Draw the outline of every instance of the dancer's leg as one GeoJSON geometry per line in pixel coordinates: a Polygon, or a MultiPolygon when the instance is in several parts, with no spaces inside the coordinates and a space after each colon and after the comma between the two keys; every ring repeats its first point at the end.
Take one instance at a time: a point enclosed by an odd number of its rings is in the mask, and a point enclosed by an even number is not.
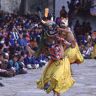
{"type": "Polygon", "coordinates": [[[55,96],[55,94],[56,94],[54,90],[53,91],[53,96],[55,96]]]}

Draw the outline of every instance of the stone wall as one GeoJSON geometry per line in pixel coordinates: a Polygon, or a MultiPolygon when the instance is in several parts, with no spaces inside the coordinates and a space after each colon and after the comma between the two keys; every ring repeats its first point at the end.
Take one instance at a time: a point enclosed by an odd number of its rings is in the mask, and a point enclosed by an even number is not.
{"type": "Polygon", "coordinates": [[[32,13],[38,8],[36,7],[40,7],[42,11],[43,11],[46,6],[47,8],[48,2],[48,0],[44,1],[46,0],[35,0],[35,3],[34,0],[26,0],[26,11],[25,9],[26,13],[32,13]]]}
{"type": "Polygon", "coordinates": [[[19,8],[21,0],[0,0],[1,10],[5,11],[6,12],[13,13],[15,11],[19,10],[19,8]]]}
{"type": "Polygon", "coordinates": [[[33,13],[36,10],[37,7],[40,7],[43,12],[45,7],[50,7],[50,10],[53,11],[52,7],[53,8],[52,4],[54,3],[52,2],[53,0],[46,0],[46,1],[45,0],[24,0],[23,4],[24,3],[24,6],[23,6],[24,8],[21,8],[20,5],[21,4],[21,0],[0,0],[0,6],[1,8],[0,9],[6,12],[13,13],[14,11],[18,11],[19,10],[19,8],[23,9],[23,11],[24,13],[33,13]],[[25,3],[24,2],[25,2],[25,3]]]}
{"type": "MultiPolygon", "coordinates": [[[[23,4],[24,3],[24,6],[23,6],[24,8],[22,8],[24,12],[24,13],[33,13],[36,10],[37,7],[41,7],[42,12],[46,6],[47,7],[47,6],[50,7],[51,6],[50,10],[52,10],[52,0],[47,0],[45,1],[45,0],[24,0],[23,4]],[[50,2],[48,3],[48,2],[50,2]],[[25,2],[25,3],[24,3],[25,2]],[[49,6],[48,5],[49,5],[49,6]]],[[[21,0],[0,0],[1,10],[5,11],[5,12],[13,13],[14,11],[18,11],[20,7],[20,4],[21,4],[21,0]]]]}

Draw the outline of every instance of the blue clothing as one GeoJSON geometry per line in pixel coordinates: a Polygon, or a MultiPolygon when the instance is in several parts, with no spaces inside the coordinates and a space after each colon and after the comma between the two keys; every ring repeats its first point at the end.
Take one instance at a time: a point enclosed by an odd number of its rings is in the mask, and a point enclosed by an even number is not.
{"type": "Polygon", "coordinates": [[[32,61],[30,57],[26,57],[25,59],[24,57],[24,63],[25,65],[30,64],[32,64],[32,61]]]}
{"type": "Polygon", "coordinates": [[[37,58],[39,66],[41,67],[45,65],[48,60],[46,56],[43,54],[42,54],[37,58]]]}
{"type": "Polygon", "coordinates": [[[9,60],[7,68],[10,69],[13,67],[15,68],[17,74],[19,71],[20,67],[18,62],[14,62],[13,60],[9,60]]]}
{"type": "Polygon", "coordinates": [[[18,33],[16,32],[11,32],[11,36],[13,40],[18,40],[19,38],[18,33]]]}
{"type": "Polygon", "coordinates": [[[24,63],[25,65],[30,64],[38,64],[38,60],[34,57],[36,56],[31,56],[33,57],[27,57],[24,59],[24,63]]]}
{"type": "Polygon", "coordinates": [[[11,46],[15,46],[15,41],[12,39],[9,40],[11,46]]]}
{"type": "Polygon", "coordinates": [[[46,60],[46,56],[43,54],[41,54],[38,58],[39,62],[41,60],[46,60]]]}
{"type": "Polygon", "coordinates": [[[23,38],[24,39],[18,39],[18,44],[21,46],[27,46],[27,40],[23,38]]]}

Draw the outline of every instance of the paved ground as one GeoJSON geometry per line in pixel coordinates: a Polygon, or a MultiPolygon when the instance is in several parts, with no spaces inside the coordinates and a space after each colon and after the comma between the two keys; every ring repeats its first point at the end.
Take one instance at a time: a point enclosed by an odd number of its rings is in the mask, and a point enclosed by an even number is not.
{"type": "MultiPolygon", "coordinates": [[[[19,75],[15,77],[11,78],[3,78],[3,80],[0,80],[0,82],[4,83],[5,85],[5,87],[0,87],[0,96],[48,96],[52,96],[52,93],[51,93],[48,95],[43,91],[40,90],[36,88],[36,83],[35,83],[38,78],[39,78],[41,73],[43,69],[35,69],[37,70],[32,70],[27,73],[29,74],[23,75],[19,75]]],[[[76,82],[72,88],[63,95],[62,93],[62,96],[96,96],[96,60],[85,60],[84,64],[80,65],[72,65],[74,78],[75,78],[76,82]]]]}

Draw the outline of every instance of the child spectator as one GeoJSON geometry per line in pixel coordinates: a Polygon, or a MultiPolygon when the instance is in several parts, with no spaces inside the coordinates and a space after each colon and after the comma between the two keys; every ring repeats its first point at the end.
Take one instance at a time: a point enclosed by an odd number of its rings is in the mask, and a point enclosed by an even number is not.
{"type": "Polygon", "coordinates": [[[20,67],[20,66],[18,62],[18,54],[14,54],[13,58],[10,60],[9,59],[8,65],[8,69],[14,71],[15,74],[19,74],[20,69],[19,71],[20,67]]]}
{"type": "Polygon", "coordinates": [[[48,60],[46,56],[45,56],[42,52],[38,58],[39,63],[40,67],[45,66],[43,65],[47,64],[48,60]]]}
{"type": "Polygon", "coordinates": [[[7,64],[8,60],[8,57],[9,59],[8,55],[5,54],[3,58],[3,54],[0,54],[0,76],[6,77],[10,77],[14,76],[14,72],[13,71],[8,69],[7,66],[8,62],[7,64]]]}
{"type": "Polygon", "coordinates": [[[18,62],[19,64],[19,74],[26,74],[27,73],[27,69],[25,67],[24,60],[24,56],[20,55],[19,56],[18,62]]]}
{"type": "Polygon", "coordinates": [[[92,43],[89,43],[88,41],[87,45],[85,54],[84,54],[86,59],[91,59],[91,54],[93,50],[93,48],[92,43]]]}
{"type": "Polygon", "coordinates": [[[24,59],[24,63],[28,69],[34,68],[32,69],[37,68],[39,67],[38,61],[34,55],[29,53],[28,51],[27,54],[24,59]]]}

